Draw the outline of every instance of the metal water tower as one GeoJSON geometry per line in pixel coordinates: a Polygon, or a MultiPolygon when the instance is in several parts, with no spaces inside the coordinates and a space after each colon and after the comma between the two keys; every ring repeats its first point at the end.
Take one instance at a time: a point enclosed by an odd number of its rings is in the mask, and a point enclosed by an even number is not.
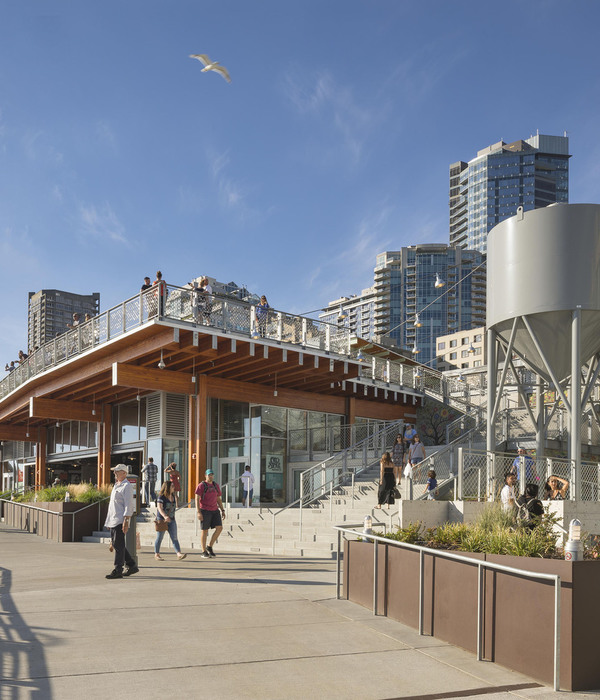
{"type": "Polygon", "coordinates": [[[569,420],[569,456],[574,466],[573,498],[580,498],[581,428],[582,414],[592,397],[592,392],[600,371],[600,204],[556,204],[524,213],[520,206],[516,215],[495,226],[488,235],[487,285],[488,399],[488,450],[494,450],[495,425],[506,374],[516,354],[538,376],[536,416],[530,413],[536,427],[539,454],[544,438],[542,387],[544,382],[555,388],[566,409],[569,420]],[[507,358],[498,382],[498,366],[501,355],[507,358]]]}

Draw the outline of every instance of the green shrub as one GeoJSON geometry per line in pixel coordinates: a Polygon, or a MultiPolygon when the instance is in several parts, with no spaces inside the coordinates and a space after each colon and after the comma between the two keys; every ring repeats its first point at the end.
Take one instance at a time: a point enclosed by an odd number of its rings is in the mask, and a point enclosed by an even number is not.
{"type": "Polygon", "coordinates": [[[78,503],[89,504],[97,502],[107,498],[110,494],[112,487],[102,487],[99,489],[90,484],[82,484],[63,486],[50,486],[37,491],[33,490],[29,490],[22,494],[15,495],[13,500],[17,502],[57,502],[65,500],[65,496],[68,490],[70,496],[70,500],[78,503]]]}
{"type": "Polygon", "coordinates": [[[423,539],[423,530],[422,525],[419,521],[415,523],[410,523],[406,528],[399,528],[394,532],[389,532],[384,535],[386,538],[411,544],[422,541],[423,539]]]}
{"type": "MultiPolygon", "coordinates": [[[[499,504],[489,504],[474,523],[449,523],[425,530],[420,522],[410,524],[406,527],[387,534],[386,537],[397,541],[413,543],[423,541],[428,546],[435,549],[446,549],[469,552],[548,558],[560,556],[560,551],[557,547],[558,536],[553,528],[557,521],[557,517],[550,514],[548,508],[539,525],[532,529],[518,523],[514,514],[503,510],[499,504]]],[[[596,558],[600,558],[600,543],[595,543],[596,558]]]]}

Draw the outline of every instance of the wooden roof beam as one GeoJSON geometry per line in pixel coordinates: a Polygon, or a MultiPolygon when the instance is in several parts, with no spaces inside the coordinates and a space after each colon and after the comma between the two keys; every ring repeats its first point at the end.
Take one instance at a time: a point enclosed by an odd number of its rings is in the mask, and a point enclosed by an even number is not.
{"type": "Polygon", "coordinates": [[[126,387],[193,395],[196,395],[196,386],[192,374],[162,369],[153,369],[114,362],[112,368],[112,385],[126,387]]]}
{"type": "Polygon", "coordinates": [[[58,420],[78,420],[90,422],[100,421],[101,410],[99,406],[97,411],[93,403],[89,403],[33,397],[31,397],[29,403],[29,418],[46,418],[58,420]]]}
{"type": "Polygon", "coordinates": [[[30,442],[38,442],[38,430],[33,428],[28,429],[27,427],[4,425],[0,425],[0,440],[30,442]]]}

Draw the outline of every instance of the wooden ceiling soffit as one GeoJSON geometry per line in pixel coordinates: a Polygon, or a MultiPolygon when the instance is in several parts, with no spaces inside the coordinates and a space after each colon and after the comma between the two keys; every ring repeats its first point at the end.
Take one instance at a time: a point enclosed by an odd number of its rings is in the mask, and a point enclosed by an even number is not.
{"type": "Polygon", "coordinates": [[[298,391],[287,389],[278,390],[278,396],[274,396],[274,388],[261,385],[251,384],[207,376],[206,380],[207,388],[207,395],[212,398],[219,398],[245,402],[260,403],[284,406],[306,410],[320,410],[327,412],[343,414],[345,410],[345,397],[341,397],[298,391]]]}
{"type": "Polygon", "coordinates": [[[193,380],[193,375],[189,373],[176,372],[165,369],[153,369],[118,363],[113,363],[112,370],[112,386],[127,387],[192,395],[196,395],[196,385],[193,380]]]}
{"type": "Polygon", "coordinates": [[[17,426],[4,426],[0,425],[0,440],[30,442],[38,442],[38,430],[33,428],[29,429],[25,427],[17,426]]]}
{"type": "Polygon", "coordinates": [[[78,420],[90,422],[96,422],[100,420],[100,408],[96,411],[93,403],[88,403],[65,400],[61,400],[33,397],[31,397],[29,403],[29,418],[46,418],[58,420],[78,420]]]}

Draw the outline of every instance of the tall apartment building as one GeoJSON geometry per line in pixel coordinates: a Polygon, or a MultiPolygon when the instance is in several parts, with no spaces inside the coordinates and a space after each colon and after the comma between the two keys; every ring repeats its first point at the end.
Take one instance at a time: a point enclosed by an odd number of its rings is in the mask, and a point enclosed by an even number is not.
{"type": "Polygon", "coordinates": [[[476,157],[468,162],[459,161],[450,165],[450,188],[449,195],[450,217],[450,245],[486,252],[488,232],[501,221],[516,214],[518,206],[522,206],[525,211],[547,206],[553,203],[568,203],[568,179],[569,141],[567,136],[537,135],[507,144],[503,140],[479,151],[476,157]]]}
{"type": "Polygon", "coordinates": [[[374,273],[374,285],[355,297],[344,297],[331,302],[319,317],[330,322],[342,323],[359,336],[383,344],[387,338],[400,348],[414,352],[415,359],[423,363],[432,363],[436,356],[435,337],[485,324],[486,294],[486,273],[483,265],[484,257],[481,253],[441,244],[424,244],[381,253],[377,255],[374,273]],[[340,317],[340,309],[345,311],[346,319],[340,317]],[[436,282],[445,284],[436,288],[436,282]]]}
{"type": "Polygon", "coordinates": [[[73,313],[78,313],[83,317],[87,312],[93,316],[98,315],[100,308],[100,293],[96,292],[89,295],[81,295],[55,289],[43,290],[36,292],[30,292],[28,304],[28,348],[32,349],[43,344],[68,330],[67,325],[72,322],[73,313]]]}
{"type": "Polygon", "coordinates": [[[330,302],[327,308],[319,317],[322,321],[347,328],[354,334],[364,339],[374,339],[374,315],[375,289],[371,287],[364,290],[358,295],[345,296],[330,302]]]}

